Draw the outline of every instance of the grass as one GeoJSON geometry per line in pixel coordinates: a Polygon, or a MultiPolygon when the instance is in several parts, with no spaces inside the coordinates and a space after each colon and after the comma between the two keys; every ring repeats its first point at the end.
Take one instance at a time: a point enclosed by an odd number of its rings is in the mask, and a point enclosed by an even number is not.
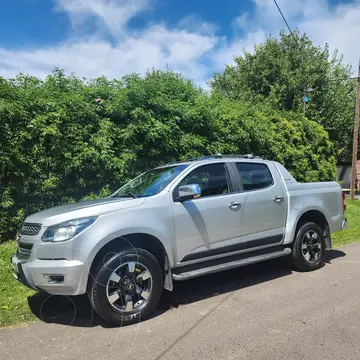
{"type": "MultiPolygon", "coordinates": [[[[28,304],[28,298],[36,293],[15,280],[13,276],[10,261],[10,256],[16,252],[16,244],[13,240],[4,244],[0,245],[0,327],[15,325],[19,325],[38,319],[31,311],[28,304]]],[[[346,215],[348,219],[348,227],[345,231],[340,231],[332,235],[333,243],[333,247],[339,247],[353,243],[360,242],[360,200],[356,201],[346,201],[347,206],[346,215]]]]}
{"type": "Polygon", "coordinates": [[[346,200],[345,202],[347,206],[347,210],[345,212],[345,216],[348,220],[348,226],[346,230],[337,232],[332,235],[333,247],[340,247],[349,244],[360,242],[360,200],[353,200],[355,201],[346,200]]]}
{"type": "Polygon", "coordinates": [[[16,252],[16,242],[11,241],[0,245],[0,327],[12,325],[20,325],[30,321],[36,320],[36,316],[30,311],[27,298],[35,293],[35,291],[29,289],[15,280],[11,270],[10,256],[16,252]]]}

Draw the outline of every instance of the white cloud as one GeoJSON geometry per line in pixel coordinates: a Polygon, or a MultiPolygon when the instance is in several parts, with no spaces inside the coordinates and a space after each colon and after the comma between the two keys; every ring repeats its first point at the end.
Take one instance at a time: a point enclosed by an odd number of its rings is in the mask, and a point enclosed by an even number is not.
{"type": "Polygon", "coordinates": [[[331,10],[326,6],[320,11],[315,14],[313,20],[305,16],[298,25],[300,30],[305,31],[312,38],[314,42],[320,45],[327,43],[332,51],[337,48],[344,56],[344,62],[352,64],[354,72],[357,69],[360,53],[358,46],[360,30],[360,0],[353,4],[347,4],[341,5],[332,10],[331,10]]]}
{"type": "Polygon", "coordinates": [[[247,30],[248,24],[249,13],[248,12],[244,12],[246,13],[243,13],[239,16],[233,19],[232,24],[233,28],[243,30],[247,30]]]}
{"type": "Polygon", "coordinates": [[[87,22],[89,18],[98,18],[112,33],[119,34],[123,33],[124,29],[131,18],[141,12],[150,8],[147,0],[122,0],[118,1],[114,0],[57,0],[58,4],[56,8],[59,11],[64,11],[68,13],[72,21],[73,25],[76,29],[80,26],[87,22]]]}
{"type": "Polygon", "coordinates": [[[180,29],[197,33],[210,35],[215,33],[218,29],[218,26],[215,24],[207,22],[201,19],[194,15],[190,15],[183,18],[178,22],[177,27],[180,29]]]}
{"type": "MultiPolygon", "coordinates": [[[[150,68],[162,69],[169,68],[195,80],[197,84],[204,85],[214,71],[221,71],[226,63],[231,63],[234,55],[240,55],[245,47],[249,51],[253,51],[253,45],[264,40],[266,34],[277,35],[285,26],[273,2],[268,0],[252,0],[256,10],[250,14],[241,14],[234,18],[233,25],[243,32],[235,31],[231,39],[221,34],[219,28],[192,15],[180,19],[176,27],[170,27],[163,23],[152,24],[143,30],[133,30],[128,25],[130,20],[153,7],[151,0],[57,0],[56,10],[66,12],[71,20],[74,30],[65,42],[49,47],[41,47],[30,50],[10,50],[0,47],[0,75],[13,78],[20,70],[44,78],[56,64],[68,72],[74,72],[77,76],[94,77],[104,75],[110,78],[118,78],[127,73],[135,72],[143,74],[150,68]]],[[[285,0],[277,0],[291,26],[307,32],[316,44],[324,45],[327,41],[332,49],[337,48],[344,54],[344,61],[356,64],[358,59],[357,39],[360,32],[360,0],[331,8],[326,1],[294,0],[290,3],[285,0]]]]}
{"type": "Polygon", "coordinates": [[[14,76],[19,69],[33,74],[42,75],[48,74],[52,67],[57,64],[68,71],[74,71],[78,76],[93,77],[104,75],[112,78],[130,72],[144,73],[148,68],[164,68],[169,67],[175,70],[182,70],[190,76],[197,77],[195,71],[197,66],[201,67],[201,64],[197,64],[197,59],[213,47],[217,38],[206,37],[196,34],[187,33],[183,31],[169,31],[160,26],[151,28],[143,36],[136,38],[129,38],[115,46],[105,41],[91,40],[87,42],[67,43],[52,48],[40,49],[28,52],[0,50],[0,67],[8,68],[8,74],[14,76]]]}

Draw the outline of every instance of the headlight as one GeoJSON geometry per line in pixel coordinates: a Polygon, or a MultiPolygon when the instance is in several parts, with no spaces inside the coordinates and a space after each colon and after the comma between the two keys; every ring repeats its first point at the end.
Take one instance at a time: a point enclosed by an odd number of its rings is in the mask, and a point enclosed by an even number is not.
{"type": "Polygon", "coordinates": [[[89,226],[94,223],[97,217],[86,217],[88,218],[83,218],[72,220],[56,225],[48,227],[44,233],[42,237],[42,241],[47,242],[57,242],[69,240],[78,234],[83,231],[89,226]]]}

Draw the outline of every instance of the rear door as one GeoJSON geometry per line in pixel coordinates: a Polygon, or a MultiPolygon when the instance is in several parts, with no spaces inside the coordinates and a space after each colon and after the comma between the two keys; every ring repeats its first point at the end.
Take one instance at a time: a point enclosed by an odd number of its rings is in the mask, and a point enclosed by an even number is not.
{"type": "Polygon", "coordinates": [[[243,219],[244,213],[242,206],[245,195],[239,192],[239,184],[230,179],[239,180],[234,168],[222,162],[216,162],[199,166],[186,175],[172,190],[173,194],[173,200],[172,204],[176,236],[177,256],[179,262],[200,261],[208,257],[222,256],[234,251],[246,249],[246,242],[241,238],[243,230],[243,219]],[[176,201],[177,190],[180,185],[199,184],[202,190],[200,198],[181,202],[176,201]]]}
{"type": "Polygon", "coordinates": [[[244,204],[244,234],[248,242],[248,248],[275,246],[281,244],[284,238],[287,206],[285,189],[283,185],[282,180],[277,170],[271,163],[251,162],[242,162],[240,161],[235,164],[242,183],[243,191],[245,195],[244,204]]]}

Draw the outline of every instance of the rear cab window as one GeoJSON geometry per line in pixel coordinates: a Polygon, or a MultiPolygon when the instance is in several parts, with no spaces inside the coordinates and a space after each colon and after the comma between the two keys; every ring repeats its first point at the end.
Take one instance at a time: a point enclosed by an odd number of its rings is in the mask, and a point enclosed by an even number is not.
{"type": "Polygon", "coordinates": [[[245,162],[241,163],[236,163],[236,167],[240,176],[244,192],[245,191],[252,191],[266,188],[272,186],[274,182],[271,172],[266,164],[258,163],[250,163],[245,162]]]}

